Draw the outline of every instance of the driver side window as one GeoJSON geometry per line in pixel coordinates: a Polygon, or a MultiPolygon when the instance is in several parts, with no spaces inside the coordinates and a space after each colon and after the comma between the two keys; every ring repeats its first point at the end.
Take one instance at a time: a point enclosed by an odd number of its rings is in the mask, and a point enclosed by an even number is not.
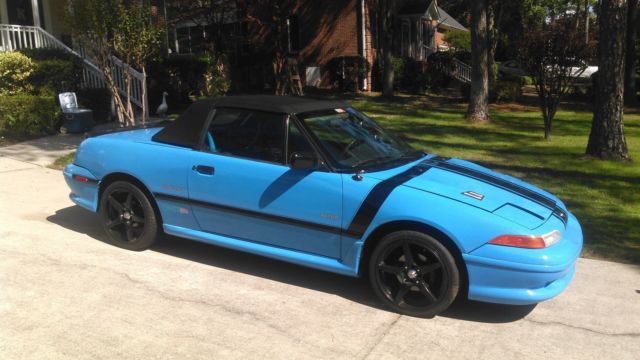
{"type": "Polygon", "coordinates": [[[284,163],[284,116],[279,114],[235,109],[217,109],[206,136],[205,144],[210,152],[270,162],[284,163]]]}

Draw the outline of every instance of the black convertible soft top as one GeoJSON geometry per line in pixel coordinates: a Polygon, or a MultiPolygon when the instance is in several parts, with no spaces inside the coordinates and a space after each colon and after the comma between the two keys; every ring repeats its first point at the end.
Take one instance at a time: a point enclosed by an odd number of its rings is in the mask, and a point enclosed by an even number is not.
{"type": "Polygon", "coordinates": [[[194,103],[177,119],[153,136],[154,141],[185,147],[196,147],[201,140],[202,130],[209,115],[214,108],[226,107],[286,114],[296,114],[329,109],[343,108],[349,105],[340,101],[312,99],[314,98],[267,95],[246,95],[244,96],[231,96],[201,100],[194,103]]]}
{"type": "Polygon", "coordinates": [[[246,96],[231,96],[208,100],[216,107],[228,107],[241,108],[261,111],[282,113],[291,114],[295,114],[335,108],[342,108],[348,105],[344,102],[332,100],[322,100],[305,97],[279,96],[271,95],[248,95],[246,96]]]}

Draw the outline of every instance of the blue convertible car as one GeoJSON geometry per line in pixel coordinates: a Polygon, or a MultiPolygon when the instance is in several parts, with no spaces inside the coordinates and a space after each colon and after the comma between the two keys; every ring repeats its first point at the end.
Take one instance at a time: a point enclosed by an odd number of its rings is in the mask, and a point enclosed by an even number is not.
{"type": "Polygon", "coordinates": [[[387,133],[371,119],[342,102],[271,96],[237,96],[196,102],[176,120],[167,124],[92,134],[80,145],[74,162],[66,167],[63,174],[71,190],[71,201],[100,215],[111,243],[130,250],[143,250],[150,246],[160,232],[261,255],[350,276],[368,274],[374,293],[390,308],[403,314],[431,317],[447,308],[458,295],[476,300],[507,304],[532,304],[554,297],[566,288],[574,274],[576,260],[582,248],[582,231],[577,220],[557,197],[517,179],[462,160],[445,158],[418,151],[387,133]]]}

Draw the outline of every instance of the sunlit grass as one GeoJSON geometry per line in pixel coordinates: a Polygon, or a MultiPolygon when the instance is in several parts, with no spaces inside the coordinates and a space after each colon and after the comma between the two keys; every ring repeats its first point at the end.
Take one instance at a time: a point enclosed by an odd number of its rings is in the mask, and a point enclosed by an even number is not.
{"type": "Polygon", "coordinates": [[[48,167],[53,169],[60,170],[64,169],[65,166],[73,162],[75,155],[75,151],[60,157],[55,160],[53,164],[49,165],[48,167]]]}
{"type": "Polygon", "coordinates": [[[585,239],[584,256],[629,262],[640,263],[640,163],[640,114],[625,115],[625,130],[627,142],[632,156],[637,162],[627,163],[602,161],[589,158],[584,155],[592,119],[592,113],[560,110],[555,117],[551,140],[544,140],[542,119],[537,111],[494,109],[491,114],[492,120],[490,124],[471,124],[463,118],[465,108],[455,105],[442,108],[418,101],[385,102],[378,99],[363,97],[350,102],[354,105],[376,119],[387,128],[397,132],[416,147],[444,156],[464,158],[524,179],[559,196],[582,223],[585,239]]]}

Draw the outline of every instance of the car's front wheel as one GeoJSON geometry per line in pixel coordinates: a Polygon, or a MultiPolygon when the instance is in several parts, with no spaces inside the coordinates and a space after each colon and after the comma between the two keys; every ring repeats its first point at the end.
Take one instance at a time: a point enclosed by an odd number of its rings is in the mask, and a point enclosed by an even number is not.
{"type": "Polygon", "coordinates": [[[411,316],[432,317],[448,308],[454,300],[459,290],[460,275],[454,258],[444,245],[432,237],[423,233],[412,231],[399,231],[388,234],[381,239],[370,258],[369,265],[369,276],[373,290],[386,306],[397,312],[411,316]]]}
{"type": "Polygon", "coordinates": [[[109,185],[104,191],[100,201],[100,214],[104,228],[112,244],[126,249],[139,251],[149,248],[153,243],[158,233],[158,221],[151,202],[142,190],[135,185],[125,181],[116,181],[109,185]]]}

